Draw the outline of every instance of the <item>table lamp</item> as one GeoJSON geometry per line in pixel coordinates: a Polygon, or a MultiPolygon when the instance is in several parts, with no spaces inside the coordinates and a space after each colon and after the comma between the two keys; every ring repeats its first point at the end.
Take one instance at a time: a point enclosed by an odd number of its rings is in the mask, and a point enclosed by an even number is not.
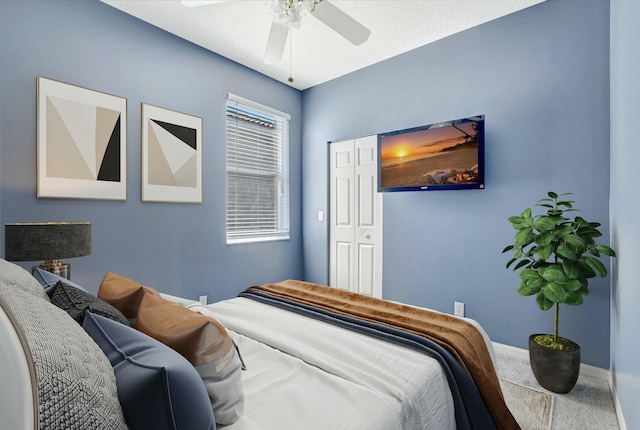
{"type": "Polygon", "coordinates": [[[33,267],[32,272],[37,267],[70,280],[70,264],[61,261],[62,259],[91,255],[92,249],[91,222],[37,222],[35,223],[5,223],[5,259],[9,261],[42,261],[39,266],[33,267]]]}

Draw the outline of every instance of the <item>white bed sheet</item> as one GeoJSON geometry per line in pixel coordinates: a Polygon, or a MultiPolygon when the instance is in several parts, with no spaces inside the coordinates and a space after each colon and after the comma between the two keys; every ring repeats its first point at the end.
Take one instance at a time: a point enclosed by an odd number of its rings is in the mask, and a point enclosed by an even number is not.
{"type": "Polygon", "coordinates": [[[238,345],[247,368],[243,373],[243,384],[245,395],[245,412],[241,419],[224,430],[264,430],[297,429],[312,430],[343,429],[347,430],[455,429],[455,419],[452,399],[444,373],[436,360],[414,350],[245,298],[236,298],[205,306],[195,303],[186,305],[193,310],[212,316],[223,324],[238,345]]]}

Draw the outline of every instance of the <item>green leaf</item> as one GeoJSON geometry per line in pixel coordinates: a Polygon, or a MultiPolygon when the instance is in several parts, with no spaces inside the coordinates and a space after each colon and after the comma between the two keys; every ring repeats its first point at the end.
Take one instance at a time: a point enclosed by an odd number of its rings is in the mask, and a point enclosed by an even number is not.
{"type": "Polygon", "coordinates": [[[562,217],[563,213],[563,211],[559,209],[549,209],[547,213],[549,216],[562,217]]]}
{"type": "Polygon", "coordinates": [[[531,228],[526,228],[518,231],[515,236],[515,246],[523,247],[528,245],[534,241],[534,236],[531,228]]]}
{"type": "Polygon", "coordinates": [[[592,257],[586,256],[584,258],[585,262],[597,275],[601,277],[605,277],[607,275],[607,271],[604,265],[597,259],[592,257]]]}
{"type": "Polygon", "coordinates": [[[584,286],[579,290],[576,292],[583,296],[587,296],[589,295],[589,291],[587,287],[585,286],[584,286]]]}
{"type": "Polygon", "coordinates": [[[570,234],[563,237],[564,241],[574,247],[578,253],[582,253],[586,245],[585,240],[579,236],[574,234],[570,234]]]}
{"type": "Polygon", "coordinates": [[[530,228],[532,228],[533,227],[534,219],[533,217],[528,217],[523,220],[523,226],[530,228]]]}
{"type": "Polygon", "coordinates": [[[599,251],[604,254],[611,257],[615,257],[616,255],[614,250],[608,246],[604,245],[597,245],[596,248],[599,251]]]}
{"type": "Polygon", "coordinates": [[[565,274],[560,265],[552,265],[547,267],[541,275],[546,281],[550,282],[557,281],[565,279],[565,274]]]}
{"type": "Polygon", "coordinates": [[[518,230],[524,227],[526,227],[525,220],[520,216],[513,216],[508,218],[509,222],[511,222],[513,228],[518,230]]]}
{"type": "Polygon", "coordinates": [[[515,258],[511,258],[508,262],[507,261],[506,268],[509,268],[513,262],[514,262],[518,259],[514,257],[515,258]]]}
{"type": "Polygon", "coordinates": [[[568,305],[574,306],[578,306],[583,304],[584,302],[582,295],[579,294],[574,292],[570,292],[569,294],[568,292],[566,299],[564,303],[568,305]]]}
{"type": "Polygon", "coordinates": [[[554,247],[549,245],[547,246],[539,246],[536,251],[537,254],[541,260],[547,260],[551,255],[554,249],[554,247]]]}
{"type": "Polygon", "coordinates": [[[520,261],[516,264],[516,265],[513,270],[515,271],[516,270],[520,268],[529,264],[530,264],[530,261],[525,259],[524,259],[520,261]]]}
{"type": "Polygon", "coordinates": [[[521,271],[519,277],[520,275],[521,280],[528,283],[531,280],[540,278],[539,274],[535,270],[528,268],[526,268],[521,271]]]}
{"type": "Polygon", "coordinates": [[[536,302],[539,308],[545,311],[546,311],[553,307],[554,303],[554,302],[550,300],[546,297],[542,291],[541,291],[537,294],[536,298],[536,302]]]}
{"type": "Polygon", "coordinates": [[[550,198],[554,200],[556,200],[558,198],[558,194],[552,191],[551,191],[547,193],[550,198]]]}
{"type": "Polygon", "coordinates": [[[566,276],[571,279],[576,279],[580,276],[581,272],[579,263],[575,261],[569,260],[565,260],[562,262],[563,272],[564,270],[566,276]]]}
{"type": "Polygon", "coordinates": [[[541,289],[541,285],[535,286],[531,286],[526,283],[527,282],[522,282],[519,287],[518,289],[518,293],[523,296],[529,296],[535,294],[537,294],[541,289]]]}
{"type": "Polygon", "coordinates": [[[547,298],[552,301],[558,303],[563,303],[566,299],[567,293],[561,285],[555,282],[550,282],[543,287],[542,291],[547,298]]]}
{"type": "Polygon", "coordinates": [[[600,256],[600,252],[598,250],[595,246],[591,246],[587,248],[586,251],[595,256],[598,257],[600,256]]]}
{"type": "Polygon", "coordinates": [[[559,206],[563,206],[569,209],[573,209],[573,201],[558,201],[557,204],[559,206]]]}
{"type": "Polygon", "coordinates": [[[554,209],[554,206],[549,204],[536,204],[536,206],[544,207],[552,209],[554,209]]]}
{"type": "Polygon", "coordinates": [[[556,253],[565,259],[573,260],[577,260],[578,256],[571,248],[564,244],[560,244],[556,249],[556,253]]]}
{"type": "Polygon", "coordinates": [[[595,271],[586,263],[586,258],[588,257],[583,257],[578,261],[581,265],[582,270],[581,271],[583,277],[584,275],[584,278],[593,278],[597,275],[595,271]]]}
{"type": "Polygon", "coordinates": [[[536,278],[531,277],[533,278],[529,278],[525,281],[528,286],[538,288],[536,287],[541,287],[543,286],[545,282],[543,278],[539,277],[534,277],[536,278]]]}
{"type": "Polygon", "coordinates": [[[567,293],[571,293],[579,291],[582,287],[582,284],[576,279],[568,279],[558,283],[562,286],[562,287],[567,293]]]}
{"type": "Polygon", "coordinates": [[[505,247],[502,251],[502,253],[504,253],[510,251],[514,248],[514,245],[509,245],[505,247]]]}
{"type": "Polygon", "coordinates": [[[551,244],[554,238],[553,234],[547,231],[545,231],[535,237],[535,242],[539,245],[545,246],[551,244]]]}
{"type": "Polygon", "coordinates": [[[531,218],[532,214],[532,212],[530,208],[527,208],[522,212],[521,217],[524,219],[531,218]]]}
{"type": "Polygon", "coordinates": [[[559,239],[574,233],[574,228],[570,225],[566,224],[559,227],[555,229],[553,233],[556,238],[559,239]]]}
{"type": "Polygon", "coordinates": [[[534,223],[533,227],[539,231],[549,231],[554,229],[556,225],[556,223],[553,217],[543,216],[539,217],[534,223]]]}
{"type": "Polygon", "coordinates": [[[587,295],[588,293],[588,281],[586,277],[582,275],[577,279],[581,284],[583,289],[587,289],[587,295]]]}
{"type": "Polygon", "coordinates": [[[574,222],[580,227],[582,227],[589,224],[585,219],[579,216],[577,216],[574,218],[574,222]]]}
{"type": "Polygon", "coordinates": [[[594,238],[602,236],[602,233],[596,229],[591,227],[580,227],[576,230],[576,234],[577,234],[582,237],[587,238],[594,238]]]}

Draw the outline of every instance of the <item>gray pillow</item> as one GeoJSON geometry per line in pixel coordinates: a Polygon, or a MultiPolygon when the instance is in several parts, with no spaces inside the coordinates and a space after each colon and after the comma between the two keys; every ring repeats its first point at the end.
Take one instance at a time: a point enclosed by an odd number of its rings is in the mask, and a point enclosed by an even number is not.
{"type": "MultiPolygon", "coordinates": [[[[127,428],[118,399],[114,373],[108,359],[82,328],[63,311],[46,300],[41,300],[26,292],[0,283],[0,294],[9,305],[27,342],[33,356],[37,378],[40,414],[40,429],[96,430],[101,429],[118,430],[126,430],[127,428]]],[[[39,290],[44,294],[42,287],[38,285],[39,290]]]]}
{"type": "Polygon", "coordinates": [[[206,389],[194,367],[182,356],[167,346],[141,332],[87,311],[84,321],[83,327],[102,349],[114,368],[119,396],[126,420],[131,430],[145,429],[164,430],[212,430],[216,428],[212,409],[206,389]]]}
{"type": "Polygon", "coordinates": [[[0,284],[14,287],[30,294],[34,296],[39,297],[48,301],[49,298],[42,287],[32,275],[25,269],[15,264],[9,262],[3,259],[0,259],[0,284]]]}
{"type": "Polygon", "coordinates": [[[87,292],[66,284],[61,281],[56,284],[51,300],[52,303],[65,311],[78,323],[82,325],[86,310],[126,325],[130,325],[128,319],[117,309],[108,303],[94,296],[87,292]]]}

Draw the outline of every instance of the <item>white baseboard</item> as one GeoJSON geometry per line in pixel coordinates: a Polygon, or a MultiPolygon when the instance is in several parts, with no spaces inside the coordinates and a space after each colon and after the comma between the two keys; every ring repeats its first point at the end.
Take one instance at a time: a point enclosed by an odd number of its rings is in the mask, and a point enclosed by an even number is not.
{"type": "MultiPolygon", "coordinates": [[[[492,342],[494,347],[495,352],[525,360],[529,360],[529,354],[528,350],[508,345],[495,342],[492,342]]],[[[581,363],[580,374],[598,379],[607,381],[611,389],[611,379],[609,370],[586,364],[581,363]]]]}
{"type": "Polygon", "coordinates": [[[627,430],[626,422],[625,422],[621,407],[615,386],[611,377],[609,383],[610,386],[617,418],[620,430],[627,430]]]}

